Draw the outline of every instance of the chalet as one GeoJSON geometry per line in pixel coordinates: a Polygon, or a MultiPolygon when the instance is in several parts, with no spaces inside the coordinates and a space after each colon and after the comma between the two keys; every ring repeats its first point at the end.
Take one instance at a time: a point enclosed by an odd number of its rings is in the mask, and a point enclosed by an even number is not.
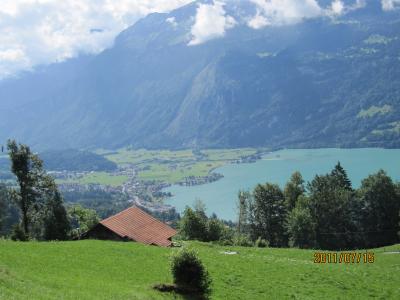
{"type": "Polygon", "coordinates": [[[137,207],[133,206],[117,214],[103,220],[80,238],[123,241],[134,241],[150,245],[154,245],[168,247],[172,245],[171,238],[177,233],[174,229],[163,223],[137,207]]]}

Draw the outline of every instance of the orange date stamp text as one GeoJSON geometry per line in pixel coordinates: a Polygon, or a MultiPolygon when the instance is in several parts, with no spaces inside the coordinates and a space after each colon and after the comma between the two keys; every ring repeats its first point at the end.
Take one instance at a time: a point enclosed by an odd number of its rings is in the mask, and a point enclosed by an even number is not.
{"type": "Polygon", "coordinates": [[[362,263],[366,264],[370,264],[375,262],[374,253],[372,252],[314,252],[314,263],[323,264],[331,263],[338,264],[336,263],[343,264],[358,264],[362,263]]]}

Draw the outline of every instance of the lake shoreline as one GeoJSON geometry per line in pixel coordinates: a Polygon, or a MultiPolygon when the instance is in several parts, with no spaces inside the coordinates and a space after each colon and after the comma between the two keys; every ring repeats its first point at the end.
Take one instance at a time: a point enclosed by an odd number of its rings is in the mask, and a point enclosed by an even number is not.
{"type": "Polygon", "coordinates": [[[339,160],[349,174],[354,186],[358,186],[365,177],[381,168],[386,169],[394,180],[400,180],[400,149],[370,148],[318,148],[316,149],[284,149],[276,151],[271,151],[263,155],[261,159],[253,163],[243,163],[239,164],[231,163],[212,170],[225,175],[220,180],[200,186],[178,187],[173,185],[165,190],[172,193],[173,197],[166,199],[164,203],[176,207],[178,212],[182,212],[185,205],[192,205],[197,198],[205,202],[209,213],[214,213],[226,219],[235,219],[233,210],[239,189],[252,190],[257,183],[273,182],[278,184],[282,187],[289,178],[291,173],[298,170],[302,173],[307,182],[318,174],[327,174],[339,160]]]}

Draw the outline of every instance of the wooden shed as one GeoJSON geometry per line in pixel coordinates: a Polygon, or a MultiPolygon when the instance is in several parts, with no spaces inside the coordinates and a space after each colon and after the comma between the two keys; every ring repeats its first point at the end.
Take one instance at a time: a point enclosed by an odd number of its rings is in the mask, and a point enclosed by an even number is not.
{"type": "Polygon", "coordinates": [[[172,228],[135,206],[133,206],[117,214],[103,220],[89,231],[83,234],[81,238],[123,241],[134,241],[150,245],[154,245],[168,247],[172,244],[171,240],[174,235],[176,235],[176,231],[172,228]]]}

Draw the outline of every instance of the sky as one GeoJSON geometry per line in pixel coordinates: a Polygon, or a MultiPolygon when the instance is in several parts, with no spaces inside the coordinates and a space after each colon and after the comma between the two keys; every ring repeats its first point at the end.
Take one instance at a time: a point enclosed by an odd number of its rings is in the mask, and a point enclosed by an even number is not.
{"type": "MultiPolygon", "coordinates": [[[[114,39],[120,32],[140,19],[153,12],[168,12],[193,1],[191,0],[0,0],[0,79],[16,75],[19,71],[30,70],[38,65],[63,61],[84,53],[98,53],[112,45],[114,39]]],[[[354,0],[352,5],[346,5],[340,0],[333,0],[329,8],[321,8],[316,0],[241,0],[252,2],[256,7],[256,14],[248,17],[244,20],[238,20],[227,14],[224,8],[228,0],[216,0],[198,5],[191,30],[191,36],[187,46],[196,46],[212,39],[223,37],[228,30],[244,22],[250,27],[256,30],[268,26],[280,26],[296,23],[308,18],[340,15],[354,9],[362,8],[367,0],[354,0]]],[[[400,7],[400,0],[380,0],[383,10],[392,10],[400,7]]],[[[165,20],[172,26],[178,25],[173,18],[165,20]]]]}
{"type": "Polygon", "coordinates": [[[37,65],[62,61],[82,53],[98,53],[107,47],[111,46],[116,35],[139,19],[153,12],[167,12],[190,2],[193,0],[0,0],[0,78],[11,76],[21,70],[28,70],[37,65]]]}

